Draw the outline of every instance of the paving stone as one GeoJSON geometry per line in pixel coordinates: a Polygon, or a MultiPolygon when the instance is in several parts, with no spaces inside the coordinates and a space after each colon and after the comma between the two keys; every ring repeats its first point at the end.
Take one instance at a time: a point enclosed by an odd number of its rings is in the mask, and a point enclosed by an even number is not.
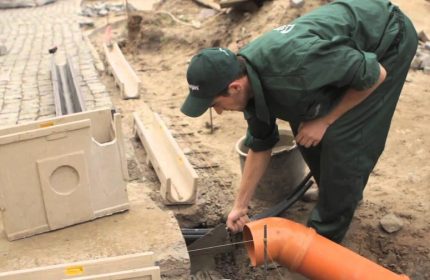
{"type": "Polygon", "coordinates": [[[25,112],[21,112],[19,116],[19,119],[37,119],[38,116],[38,112],[33,112],[29,113],[25,112]]]}
{"type": "Polygon", "coordinates": [[[39,70],[37,77],[38,84],[39,84],[43,81],[47,81],[47,82],[51,83],[51,73],[49,72],[45,73],[41,73],[39,70]]]}
{"type": "Polygon", "coordinates": [[[46,106],[41,106],[39,110],[39,116],[55,115],[56,112],[54,104],[53,106],[50,105],[46,106]]]}
{"type": "Polygon", "coordinates": [[[96,108],[95,105],[95,101],[91,100],[86,100],[85,103],[86,109],[89,110],[94,110],[96,108]]]}
{"type": "Polygon", "coordinates": [[[93,95],[96,101],[109,100],[110,100],[110,98],[107,92],[103,93],[94,93],[93,95]]]}
{"type": "Polygon", "coordinates": [[[17,122],[17,124],[23,124],[30,123],[36,120],[37,120],[37,115],[36,117],[32,117],[20,118],[17,122]]]}
{"type": "Polygon", "coordinates": [[[47,88],[49,87],[46,87],[42,89],[41,88],[37,89],[39,90],[39,96],[53,96],[53,88],[51,87],[47,88]]]}
{"type": "Polygon", "coordinates": [[[90,90],[94,93],[101,92],[105,92],[106,90],[106,86],[104,85],[98,85],[96,86],[89,86],[90,90]]]}
{"type": "Polygon", "coordinates": [[[11,120],[16,122],[16,121],[18,117],[18,112],[11,112],[13,113],[9,112],[9,113],[0,112],[0,120],[11,120]]]}
{"type": "Polygon", "coordinates": [[[95,107],[98,108],[112,107],[113,105],[111,101],[97,101],[96,99],[95,103],[95,107]]]}
{"type": "Polygon", "coordinates": [[[22,98],[22,96],[19,92],[19,94],[12,94],[9,92],[5,92],[4,97],[5,98],[3,98],[5,102],[15,101],[19,101],[19,103],[22,98]]]}
{"type": "Polygon", "coordinates": [[[26,101],[22,101],[21,106],[21,110],[25,111],[26,108],[30,109],[31,108],[39,108],[39,100],[24,100],[26,101]]]}
{"type": "Polygon", "coordinates": [[[21,85],[17,83],[18,84],[13,84],[9,82],[6,86],[6,90],[9,91],[16,91],[16,90],[20,91],[21,89],[21,85]]]}
{"type": "Polygon", "coordinates": [[[19,107],[14,105],[15,104],[10,105],[4,104],[3,109],[2,107],[1,113],[3,114],[18,113],[20,111],[19,107]]]}
{"type": "Polygon", "coordinates": [[[38,91],[37,82],[33,82],[35,83],[27,84],[29,83],[25,84],[23,83],[21,88],[23,92],[33,92],[38,91]]]}
{"type": "Polygon", "coordinates": [[[0,116],[0,128],[3,128],[11,126],[16,125],[17,122],[16,119],[2,118],[0,116]]]}
{"type": "Polygon", "coordinates": [[[49,78],[49,80],[45,80],[46,79],[42,80],[38,80],[38,86],[41,87],[48,86],[52,87],[52,82],[49,78]]]}
{"type": "Polygon", "coordinates": [[[24,102],[39,102],[40,97],[39,96],[38,94],[34,95],[24,95],[21,100],[24,102]]]}
{"type": "Polygon", "coordinates": [[[50,113],[52,114],[40,115],[38,116],[37,119],[38,120],[50,119],[56,117],[56,114],[54,113],[50,113]]]}

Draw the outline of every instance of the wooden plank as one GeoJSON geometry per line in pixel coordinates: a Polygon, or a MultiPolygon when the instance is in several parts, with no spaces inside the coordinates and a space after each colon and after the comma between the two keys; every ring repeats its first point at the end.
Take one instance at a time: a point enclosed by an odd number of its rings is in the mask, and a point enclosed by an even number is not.
{"type": "Polygon", "coordinates": [[[158,114],[153,113],[153,121],[145,127],[140,119],[138,114],[134,112],[134,128],[142,143],[148,155],[147,159],[152,165],[157,174],[161,184],[160,191],[164,204],[191,204],[195,202],[196,197],[198,176],[186,157],[158,114]]]}
{"type": "MultiPolygon", "coordinates": [[[[79,262],[68,263],[42,267],[12,271],[8,272],[0,273],[0,280],[29,280],[40,279],[47,280],[70,279],[74,279],[77,277],[85,277],[102,274],[117,273],[123,271],[129,271],[135,269],[140,269],[146,267],[153,267],[154,263],[154,256],[153,252],[145,252],[143,253],[139,253],[114,257],[103,258],[94,260],[90,260],[79,262]]],[[[126,278],[112,278],[115,279],[128,279],[126,278]]]]}
{"type": "Polygon", "coordinates": [[[105,54],[111,70],[117,84],[120,88],[122,98],[124,99],[139,98],[140,79],[139,78],[126,59],[117,44],[118,43],[113,43],[112,46],[103,45],[105,54]]]}

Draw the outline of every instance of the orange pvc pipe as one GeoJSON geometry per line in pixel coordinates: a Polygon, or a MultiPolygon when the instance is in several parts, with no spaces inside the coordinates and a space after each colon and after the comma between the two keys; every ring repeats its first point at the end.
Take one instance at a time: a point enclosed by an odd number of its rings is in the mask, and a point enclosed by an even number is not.
{"type": "Polygon", "coordinates": [[[264,225],[267,225],[267,261],[270,262],[274,261],[287,268],[291,271],[299,273],[313,280],[408,280],[409,276],[396,274],[385,268],[322,236],[316,233],[314,229],[306,227],[302,225],[283,218],[272,217],[251,222],[245,225],[243,235],[244,241],[254,241],[246,243],[247,251],[253,266],[258,266],[264,264],[264,225]]]}

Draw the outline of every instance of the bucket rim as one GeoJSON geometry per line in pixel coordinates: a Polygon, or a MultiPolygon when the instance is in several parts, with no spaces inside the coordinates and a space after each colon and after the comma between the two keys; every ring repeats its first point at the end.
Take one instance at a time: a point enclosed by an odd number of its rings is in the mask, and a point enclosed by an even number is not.
{"type": "MultiPolygon", "coordinates": [[[[293,150],[297,148],[297,144],[295,140],[293,140],[292,143],[292,145],[288,146],[283,147],[285,148],[279,149],[278,149],[275,151],[272,150],[271,156],[277,155],[284,152],[288,152],[293,150]]],[[[245,153],[241,150],[239,146],[243,142],[246,137],[247,136],[243,136],[236,142],[235,147],[235,149],[238,154],[245,157],[247,156],[247,153],[245,153]]],[[[282,133],[280,132],[292,132],[289,130],[285,130],[279,130],[280,134],[282,133]]]]}

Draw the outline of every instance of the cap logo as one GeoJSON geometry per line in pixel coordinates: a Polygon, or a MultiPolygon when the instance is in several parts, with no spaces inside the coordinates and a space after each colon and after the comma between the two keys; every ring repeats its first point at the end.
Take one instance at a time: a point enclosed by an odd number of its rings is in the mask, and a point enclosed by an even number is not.
{"type": "Polygon", "coordinates": [[[199,86],[197,85],[193,85],[189,84],[189,89],[193,91],[198,91],[199,90],[199,86]]]}
{"type": "Polygon", "coordinates": [[[219,48],[219,51],[222,52],[228,56],[230,56],[230,55],[225,49],[221,48],[219,48]]]}

